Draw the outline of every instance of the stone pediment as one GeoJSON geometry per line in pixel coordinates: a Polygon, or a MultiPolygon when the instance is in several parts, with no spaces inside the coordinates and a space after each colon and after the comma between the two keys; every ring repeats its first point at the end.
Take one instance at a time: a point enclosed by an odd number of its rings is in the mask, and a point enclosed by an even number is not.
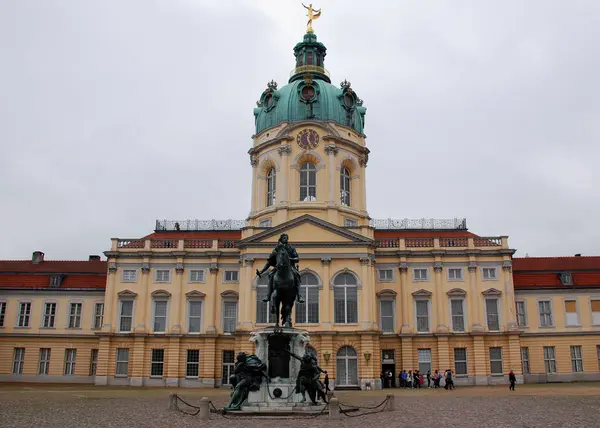
{"type": "Polygon", "coordinates": [[[458,288],[454,288],[450,290],[447,293],[448,296],[466,296],[466,294],[467,294],[465,290],[458,288]]]}
{"type": "Polygon", "coordinates": [[[298,247],[310,247],[326,245],[353,246],[368,246],[372,244],[373,240],[362,235],[310,215],[304,215],[269,229],[240,241],[239,248],[260,246],[258,247],[271,247],[275,245],[282,233],[287,233],[291,244],[298,247]]]}
{"type": "Polygon", "coordinates": [[[172,294],[165,290],[160,289],[162,290],[156,290],[151,293],[152,297],[156,297],[155,298],[159,297],[166,298],[170,298],[172,294]]]}
{"type": "Polygon", "coordinates": [[[482,292],[482,295],[487,296],[499,296],[503,293],[501,291],[495,288],[490,288],[482,292]]]}
{"type": "Polygon", "coordinates": [[[239,298],[239,293],[233,290],[225,290],[219,295],[224,298],[231,298],[229,299],[237,298],[235,299],[239,298]]]}
{"type": "Polygon", "coordinates": [[[185,294],[187,298],[203,298],[206,296],[205,293],[203,293],[197,290],[193,290],[191,291],[190,291],[185,294]]]}
{"type": "Polygon", "coordinates": [[[137,293],[127,289],[121,291],[118,293],[119,298],[135,298],[137,295],[137,293]]]}
{"type": "Polygon", "coordinates": [[[424,289],[420,289],[412,293],[412,296],[419,297],[430,297],[432,296],[432,292],[429,291],[424,289]]]}

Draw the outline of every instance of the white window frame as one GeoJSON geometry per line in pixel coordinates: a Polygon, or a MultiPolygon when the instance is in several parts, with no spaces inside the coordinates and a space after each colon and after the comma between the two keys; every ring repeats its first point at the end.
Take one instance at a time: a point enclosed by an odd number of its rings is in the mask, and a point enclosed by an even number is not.
{"type": "Polygon", "coordinates": [[[467,323],[466,316],[467,312],[466,303],[466,298],[462,297],[450,297],[448,303],[449,307],[450,321],[453,332],[461,333],[467,331],[467,323]],[[452,311],[452,301],[460,301],[462,308],[462,316],[463,326],[462,330],[456,330],[454,324],[455,324],[454,319],[455,316],[452,311]]]}
{"type": "Polygon", "coordinates": [[[155,268],[154,271],[154,283],[170,283],[171,281],[171,273],[172,269],[164,268],[155,268]],[[167,279],[159,279],[159,271],[161,274],[161,276],[164,275],[164,272],[167,272],[167,279]]]}
{"type": "Polygon", "coordinates": [[[103,329],[102,328],[103,324],[104,310],[104,303],[103,301],[101,302],[95,302],[94,304],[94,308],[92,324],[92,329],[97,330],[103,329]],[[99,316],[98,314],[98,308],[101,304],[101,311],[99,316]]]}
{"type": "Polygon", "coordinates": [[[299,192],[298,197],[300,202],[313,202],[317,200],[317,174],[318,170],[315,164],[308,162],[303,162],[299,167],[298,184],[298,188],[299,192]],[[315,180],[314,181],[314,185],[310,185],[310,179],[311,173],[314,173],[315,180]],[[306,185],[301,184],[302,182],[301,174],[306,174],[306,185]],[[302,190],[304,187],[306,191],[306,195],[304,199],[302,199],[302,190]],[[314,196],[311,196],[311,190],[314,189],[314,196]],[[304,165],[308,165],[306,169],[304,169],[304,165]]]}
{"type": "Polygon", "coordinates": [[[491,376],[504,376],[504,372],[503,353],[503,348],[500,346],[493,346],[488,348],[488,354],[490,366],[490,372],[491,376]],[[492,372],[492,362],[498,362],[496,361],[500,361],[502,369],[502,373],[498,372],[496,373],[492,372]],[[500,349],[500,359],[492,359],[491,350],[494,349],[500,349]]]}
{"type": "Polygon", "coordinates": [[[235,352],[230,349],[223,349],[221,352],[221,380],[222,386],[226,385],[230,385],[229,381],[229,377],[234,374],[235,360],[235,352]],[[224,361],[225,351],[230,355],[232,355],[229,353],[233,353],[233,361],[230,363],[224,361]],[[224,373],[227,372],[227,375],[224,373]]]}
{"type": "Polygon", "coordinates": [[[96,375],[98,359],[99,350],[97,349],[91,349],[90,356],[90,361],[89,374],[90,376],[94,376],[96,375]]]}
{"type": "Polygon", "coordinates": [[[196,335],[201,333],[203,330],[203,318],[205,309],[204,304],[204,299],[200,298],[188,298],[186,304],[187,308],[186,317],[186,329],[188,334],[192,334],[196,335]],[[191,306],[192,303],[200,303],[200,316],[195,318],[199,318],[199,331],[190,331],[191,306]]]}
{"type": "Polygon", "coordinates": [[[239,283],[239,270],[233,269],[224,269],[223,274],[223,283],[239,283]],[[236,279],[227,279],[227,274],[230,273],[235,273],[236,279]]]}
{"type": "Polygon", "coordinates": [[[530,374],[531,370],[530,368],[529,347],[522,347],[520,348],[522,363],[522,371],[523,375],[530,374]]]}
{"type": "MultiPolygon", "coordinates": [[[[118,331],[121,333],[130,333],[134,331],[135,308],[136,304],[135,299],[129,298],[120,298],[119,301],[118,324],[118,331]],[[123,302],[131,302],[132,304],[131,316],[131,321],[130,330],[121,330],[123,314],[123,302]]],[[[129,317],[129,315],[126,316],[129,317]]]]}
{"type": "Polygon", "coordinates": [[[416,268],[412,268],[412,276],[413,282],[427,282],[431,279],[430,278],[429,268],[425,267],[414,267],[416,268]],[[418,271],[420,272],[425,271],[425,278],[417,278],[416,272],[418,271]]]}
{"type": "Polygon", "coordinates": [[[200,349],[187,349],[186,352],[186,369],[185,378],[188,379],[198,379],[200,376],[200,349]],[[189,357],[190,355],[188,354],[192,351],[193,352],[197,352],[198,354],[198,361],[190,361],[189,357]],[[188,371],[191,366],[195,366],[198,374],[196,376],[188,374],[188,371]]]}
{"type": "Polygon", "coordinates": [[[593,311],[592,302],[595,301],[600,301],[600,296],[593,296],[589,298],[589,307],[592,326],[600,326],[600,311],[595,312],[593,311]],[[594,314],[598,314],[595,316],[594,318],[594,314]],[[596,320],[593,319],[596,318],[596,320]]]}
{"type": "Polygon", "coordinates": [[[43,302],[43,309],[41,323],[40,328],[45,329],[51,329],[56,328],[56,319],[58,311],[58,302],[54,300],[48,300],[43,302]],[[54,305],[54,313],[49,315],[47,313],[47,309],[48,305],[54,305]],[[52,321],[50,325],[45,325],[48,318],[52,321]]]}
{"type": "Polygon", "coordinates": [[[490,267],[482,266],[484,267],[480,267],[482,280],[485,281],[494,281],[498,280],[498,268],[496,267],[490,267]],[[488,276],[486,278],[486,272],[488,272],[488,276]],[[489,273],[493,273],[493,275],[489,275],[489,273]]]}
{"type": "Polygon", "coordinates": [[[583,352],[582,345],[570,345],[570,351],[572,366],[572,373],[580,373],[584,372],[583,359],[583,352]]]}
{"type": "Polygon", "coordinates": [[[379,322],[381,331],[385,334],[391,334],[395,333],[396,329],[395,304],[395,299],[389,298],[379,298],[379,322]],[[383,325],[383,318],[384,318],[382,306],[384,302],[387,303],[391,303],[392,307],[392,317],[391,315],[392,323],[392,330],[388,331],[384,330],[383,325]]]}
{"type": "Polygon", "coordinates": [[[0,328],[4,328],[5,326],[6,315],[7,307],[7,301],[5,300],[0,300],[0,328]]]}
{"type": "Polygon", "coordinates": [[[500,297],[501,296],[486,296],[484,299],[484,307],[486,327],[488,328],[488,331],[501,331],[502,325],[502,320],[501,316],[502,312],[500,297]],[[493,329],[495,330],[490,329],[489,324],[487,306],[487,300],[495,300],[496,302],[497,311],[498,325],[498,329],[493,329]]]}
{"type": "Polygon", "coordinates": [[[63,375],[68,376],[74,376],[75,374],[76,365],[77,349],[75,348],[67,348],[65,350],[63,375]]]}
{"type": "Polygon", "coordinates": [[[237,299],[231,298],[223,298],[222,303],[222,314],[221,318],[222,324],[222,329],[225,334],[233,334],[235,331],[237,325],[238,319],[239,304],[237,299]],[[225,309],[225,305],[235,303],[235,315],[233,325],[233,331],[226,331],[225,326],[226,326],[225,309]]]}
{"type": "Polygon", "coordinates": [[[555,327],[555,320],[553,306],[553,299],[551,298],[538,298],[537,300],[538,318],[538,322],[539,328],[551,328],[555,327]],[[550,323],[546,325],[545,326],[542,322],[542,313],[540,309],[540,303],[549,303],[550,317],[550,323]]]}
{"type": "Polygon", "coordinates": [[[68,309],[69,310],[67,318],[67,329],[74,330],[82,329],[83,311],[83,301],[69,301],[68,309]],[[80,305],[80,310],[78,315],[76,310],[74,315],[72,312],[73,306],[78,307],[75,305],[80,305]],[[71,322],[73,319],[73,323],[71,322]],[[77,324],[78,319],[78,326],[77,324]]]}
{"type": "Polygon", "coordinates": [[[117,348],[115,354],[116,358],[115,371],[115,378],[127,378],[129,373],[129,348],[117,348]],[[128,358],[123,358],[123,355],[118,351],[126,351],[126,357],[128,358]]]}
{"type": "Polygon", "coordinates": [[[464,268],[460,267],[448,267],[447,270],[447,280],[450,282],[464,282],[464,268]],[[457,272],[459,272],[459,278],[454,277],[453,279],[451,273],[452,271],[456,273],[457,272]]]}
{"type": "Polygon", "coordinates": [[[545,371],[546,374],[552,374],[556,373],[556,350],[555,346],[543,346],[543,352],[545,371]],[[548,349],[548,352],[545,351],[548,349]]]}
{"type": "Polygon", "coordinates": [[[138,276],[138,269],[134,268],[122,268],[121,273],[121,282],[126,283],[133,283],[137,282],[138,276]],[[127,276],[128,275],[130,275],[132,271],[133,273],[133,278],[127,278],[126,276],[126,272],[128,272],[127,276]]]}
{"type": "Polygon", "coordinates": [[[169,298],[165,297],[154,297],[152,300],[152,329],[153,333],[158,334],[164,334],[168,332],[169,328],[169,298]],[[156,325],[156,307],[157,303],[165,303],[165,327],[163,331],[158,331],[155,329],[156,325]]]}
{"type": "Polygon", "coordinates": [[[189,269],[188,278],[188,282],[191,283],[205,283],[206,281],[206,269],[189,269]],[[193,275],[196,274],[197,277],[201,271],[200,277],[202,278],[198,279],[193,279],[193,275]]]}
{"type": "Polygon", "coordinates": [[[352,200],[351,195],[352,179],[352,175],[350,171],[347,167],[342,167],[340,171],[340,203],[341,205],[350,207],[352,200]]]}
{"type": "Polygon", "coordinates": [[[413,301],[414,309],[414,317],[415,329],[417,332],[417,334],[426,334],[430,333],[432,328],[431,323],[431,306],[432,306],[430,297],[414,297],[413,301]],[[427,323],[428,327],[426,331],[419,331],[419,325],[418,321],[419,317],[417,310],[417,301],[427,301],[427,323]]]}
{"type": "Polygon", "coordinates": [[[454,348],[453,349],[454,365],[455,373],[456,377],[468,377],[468,348],[466,347],[456,347],[454,348]],[[465,354],[465,359],[463,360],[457,360],[456,355],[456,351],[457,349],[464,350],[465,354]],[[459,374],[457,368],[456,362],[462,363],[464,363],[465,369],[465,373],[463,373],[459,374]]]}
{"type": "Polygon", "coordinates": [[[334,292],[334,324],[340,324],[347,325],[358,324],[359,320],[359,296],[358,292],[359,286],[359,281],[357,277],[353,274],[348,274],[353,276],[356,282],[355,284],[335,284],[335,280],[339,277],[336,275],[333,282],[334,292]],[[344,322],[337,322],[335,315],[336,315],[335,306],[335,289],[343,290],[344,296],[344,322]],[[349,321],[348,296],[348,290],[351,288],[356,290],[356,321],[349,321]]]}
{"type": "Polygon", "coordinates": [[[165,355],[166,353],[164,348],[152,348],[151,351],[150,373],[150,378],[163,378],[165,373],[164,369],[165,365],[165,355]],[[156,374],[152,374],[152,369],[155,364],[160,364],[161,368],[161,373],[160,375],[156,374]],[[162,350],[162,361],[157,360],[159,359],[154,360],[154,351],[157,350],[162,350]]]}
{"type": "Polygon", "coordinates": [[[272,168],[270,168],[265,177],[266,195],[266,207],[270,207],[276,205],[276,193],[277,183],[276,179],[277,175],[276,170],[273,166],[272,168]]]}
{"type": "Polygon", "coordinates": [[[51,356],[51,348],[40,348],[39,350],[38,371],[38,375],[44,376],[49,374],[49,367],[51,356]]]}
{"type": "Polygon", "coordinates": [[[304,271],[301,275],[300,291],[306,303],[302,304],[296,304],[294,309],[295,311],[294,317],[296,321],[296,324],[308,325],[312,324],[315,325],[319,324],[320,318],[320,283],[320,279],[315,273],[311,272],[306,273],[304,271]],[[316,293],[317,295],[317,301],[318,309],[316,313],[316,320],[310,320],[309,305],[309,294],[316,293]],[[315,284],[306,284],[305,278],[309,277],[308,275],[314,276],[315,284]],[[297,317],[303,314],[305,322],[300,322],[297,317]]]}
{"type": "Polygon", "coordinates": [[[380,282],[394,282],[394,269],[392,268],[379,268],[381,269],[377,269],[377,281],[380,282]],[[386,273],[385,276],[381,274],[386,273]]]}
{"type": "Polygon", "coordinates": [[[23,369],[25,353],[25,347],[14,347],[13,350],[13,354],[12,375],[23,375],[23,369]]]}
{"type": "Polygon", "coordinates": [[[16,328],[31,328],[31,316],[33,308],[33,304],[31,300],[25,300],[19,301],[18,310],[16,320],[16,328]],[[29,305],[29,311],[25,310],[22,316],[21,313],[24,305],[29,305]],[[20,325],[21,316],[23,317],[23,325],[20,325]]]}
{"type": "Polygon", "coordinates": [[[528,326],[527,302],[525,299],[524,299],[516,299],[515,302],[515,312],[517,323],[519,328],[527,328],[528,326]],[[519,323],[519,314],[518,305],[522,303],[523,307],[524,311],[523,311],[522,315],[524,319],[524,323],[519,323]]]}
{"type": "Polygon", "coordinates": [[[567,298],[563,299],[563,307],[565,319],[565,327],[581,327],[581,322],[579,306],[579,300],[576,298],[567,298]],[[576,317],[577,318],[576,323],[570,323],[568,317],[568,313],[566,310],[566,304],[570,301],[576,302],[575,303],[576,309],[575,313],[576,317]]]}

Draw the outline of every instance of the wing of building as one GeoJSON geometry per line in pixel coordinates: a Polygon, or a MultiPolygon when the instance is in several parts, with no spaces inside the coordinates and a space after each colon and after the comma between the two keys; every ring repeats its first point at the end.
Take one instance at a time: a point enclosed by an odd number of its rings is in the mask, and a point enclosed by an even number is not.
{"type": "Polygon", "coordinates": [[[530,381],[585,379],[597,378],[600,313],[600,258],[514,259],[506,236],[484,236],[467,231],[466,219],[374,220],[368,214],[366,173],[370,151],[366,144],[365,127],[366,108],[349,81],[334,86],[324,65],[326,47],[310,32],[294,47],[295,65],[287,85],[270,82],[261,94],[254,112],[256,131],[249,151],[252,199],[249,216],[244,221],[157,220],[154,232],[138,239],[113,239],[106,261],[52,262],[35,253],[31,262],[0,262],[0,378],[4,380],[86,382],[117,385],[220,386],[227,384],[237,351],[254,352],[251,331],[273,322],[268,303],[264,302],[268,277],[257,278],[256,270],[262,268],[280,235],[285,232],[299,253],[303,303],[294,306],[294,326],[310,331],[312,350],[338,388],[380,388],[383,373],[391,372],[395,383],[401,370],[439,371],[454,370],[457,384],[489,384],[506,381],[509,370],[530,381]]]}

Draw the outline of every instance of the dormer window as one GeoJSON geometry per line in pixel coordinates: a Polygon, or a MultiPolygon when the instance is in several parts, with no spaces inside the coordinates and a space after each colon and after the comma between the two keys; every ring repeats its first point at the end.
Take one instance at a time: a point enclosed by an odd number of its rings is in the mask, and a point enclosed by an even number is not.
{"type": "Polygon", "coordinates": [[[63,277],[62,275],[52,275],[50,278],[50,286],[53,287],[60,287],[63,277]]]}
{"type": "Polygon", "coordinates": [[[573,285],[572,278],[572,276],[570,272],[564,272],[560,274],[560,278],[562,285],[566,285],[564,286],[570,285],[568,286],[573,285]]]}

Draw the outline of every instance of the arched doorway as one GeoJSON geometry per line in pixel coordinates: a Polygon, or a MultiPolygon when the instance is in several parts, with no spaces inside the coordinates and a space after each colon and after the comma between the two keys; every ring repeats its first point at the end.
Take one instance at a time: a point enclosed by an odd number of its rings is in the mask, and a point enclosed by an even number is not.
{"type": "Polygon", "coordinates": [[[354,387],[358,386],[358,359],[356,350],[350,346],[344,346],[338,350],[336,358],[336,386],[347,387],[354,387]]]}

